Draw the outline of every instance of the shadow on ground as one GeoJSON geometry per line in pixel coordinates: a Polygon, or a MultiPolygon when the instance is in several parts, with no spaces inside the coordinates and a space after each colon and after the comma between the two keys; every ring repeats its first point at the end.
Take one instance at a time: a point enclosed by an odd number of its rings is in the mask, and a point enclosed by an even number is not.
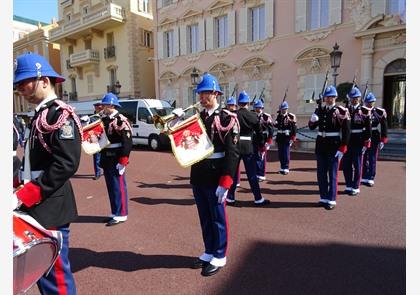
{"type": "MultiPolygon", "coordinates": [[[[264,242],[257,242],[252,245],[244,256],[240,258],[241,263],[232,270],[227,284],[211,291],[212,294],[271,294],[294,295],[298,294],[325,295],[365,295],[379,294],[384,295],[405,294],[405,249],[392,249],[341,244],[307,245],[269,243],[264,242]]],[[[222,275],[223,270],[217,275],[222,275]]]]}

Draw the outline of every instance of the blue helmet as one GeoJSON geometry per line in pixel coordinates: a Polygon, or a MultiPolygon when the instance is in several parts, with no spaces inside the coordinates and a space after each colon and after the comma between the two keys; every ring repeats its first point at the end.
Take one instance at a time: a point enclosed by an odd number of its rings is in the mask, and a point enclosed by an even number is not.
{"type": "Polygon", "coordinates": [[[245,104],[250,102],[249,95],[244,91],[243,91],[239,93],[238,102],[239,103],[243,103],[245,104]]]}
{"type": "Polygon", "coordinates": [[[347,95],[347,97],[351,99],[361,97],[362,95],[360,91],[357,87],[353,87],[347,95]]]}
{"type": "Polygon", "coordinates": [[[118,107],[122,107],[121,106],[119,103],[118,97],[113,93],[109,92],[110,93],[105,94],[102,99],[101,104],[104,105],[113,105],[118,107]]]}
{"type": "Polygon", "coordinates": [[[31,78],[51,77],[56,79],[56,83],[60,83],[66,80],[56,72],[49,63],[44,57],[35,53],[28,52],[18,56],[15,60],[14,78],[13,83],[15,85],[24,80],[31,78]]]}
{"type": "Polygon", "coordinates": [[[227,100],[226,104],[229,105],[236,105],[236,98],[235,97],[231,97],[227,100]]]}
{"type": "Polygon", "coordinates": [[[289,107],[287,102],[285,101],[283,102],[282,103],[279,107],[279,110],[288,109],[289,107]]]}
{"type": "Polygon", "coordinates": [[[196,93],[200,93],[206,91],[215,91],[222,95],[223,93],[220,88],[217,78],[212,75],[208,73],[205,73],[201,78],[201,80],[196,89],[195,90],[196,93]]]}
{"type": "Polygon", "coordinates": [[[337,97],[338,95],[336,88],[333,86],[331,85],[327,87],[326,88],[323,95],[325,97],[337,97]]]}
{"type": "Polygon", "coordinates": [[[253,109],[258,108],[264,108],[263,102],[261,100],[257,100],[254,104],[253,106],[255,108],[253,109]]]}
{"type": "Polygon", "coordinates": [[[377,101],[376,100],[376,99],[375,95],[371,92],[369,92],[364,100],[365,103],[369,103],[377,101]]]}

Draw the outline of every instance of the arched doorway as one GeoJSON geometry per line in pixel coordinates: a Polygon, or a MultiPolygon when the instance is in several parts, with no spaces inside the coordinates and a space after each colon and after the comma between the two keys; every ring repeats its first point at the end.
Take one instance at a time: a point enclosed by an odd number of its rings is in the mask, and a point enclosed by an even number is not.
{"type": "Polygon", "coordinates": [[[387,112],[388,118],[388,124],[389,128],[395,128],[406,129],[406,59],[397,59],[386,66],[384,73],[384,87],[383,106],[387,112]]]}

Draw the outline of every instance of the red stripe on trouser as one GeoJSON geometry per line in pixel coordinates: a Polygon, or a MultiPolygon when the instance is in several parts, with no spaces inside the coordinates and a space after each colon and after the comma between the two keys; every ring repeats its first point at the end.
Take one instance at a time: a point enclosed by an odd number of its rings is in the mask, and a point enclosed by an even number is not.
{"type": "Polygon", "coordinates": [[[58,294],[61,295],[66,295],[67,293],[66,283],[65,280],[65,276],[62,264],[61,257],[59,256],[56,261],[54,265],[55,276],[57,285],[58,294]]]}
{"type": "Polygon", "coordinates": [[[358,187],[360,187],[361,180],[363,171],[363,166],[364,156],[367,151],[364,153],[362,153],[362,154],[359,165],[360,165],[359,170],[359,174],[358,187]]]}
{"type": "Polygon", "coordinates": [[[266,162],[267,154],[268,150],[267,150],[264,155],[263,163],[264,171],[263,172],[265,177],[266,171],[266,162]]]}
{"type": "Polygon", "coordinates": [[[229,241],[229,225],[228,218],[226,210],[226,200],[224,203],[224,211],[226,226],[226,243],[225,256],[227,256],[227,253],[229,241]]]}
{"type": "Polygon", "coordinates": [[[121,216],[125,216],[127,215],[126,210],[126,205],[125,201],[126,199],[123,175],[120,175],[119,178],[119,184],[121,199],[121,216]]]}
{"type": "Polygon", "coordinates": [[[337,200],[338,188],[338,178],[339,168],[342,158],[340,159],[339,157],[337,165],[336,178],[336,182],[335,186],[336,184],[335,200],[337,200]]]}

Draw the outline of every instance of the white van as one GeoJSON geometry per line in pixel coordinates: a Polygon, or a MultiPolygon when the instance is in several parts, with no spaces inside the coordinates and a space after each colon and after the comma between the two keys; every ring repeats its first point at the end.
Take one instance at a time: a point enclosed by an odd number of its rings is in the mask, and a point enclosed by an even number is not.
{"type": "MultiPolygon", "coordinates": [[[[148,145],[153,150],[160,150],[161,148],[169,146],[169,139],[167,135],[160,133],[160,130],[155,127],[152,119],[153,115],[165,116],[171,113],[173,109],[167,101],[156,99],[120,99],[119,102],[121,106],[118,110],[119,112],[128,118],[132,125],[133,133],[133,145],[148,145]]],[[[94,110],[93,104],[97,102],[101,102],[101,100],[94,100],[96,101],[82,102],[74,102],[70,103],[75,109],[76,114],[80,116],[93,114],[94,110]]]]}

